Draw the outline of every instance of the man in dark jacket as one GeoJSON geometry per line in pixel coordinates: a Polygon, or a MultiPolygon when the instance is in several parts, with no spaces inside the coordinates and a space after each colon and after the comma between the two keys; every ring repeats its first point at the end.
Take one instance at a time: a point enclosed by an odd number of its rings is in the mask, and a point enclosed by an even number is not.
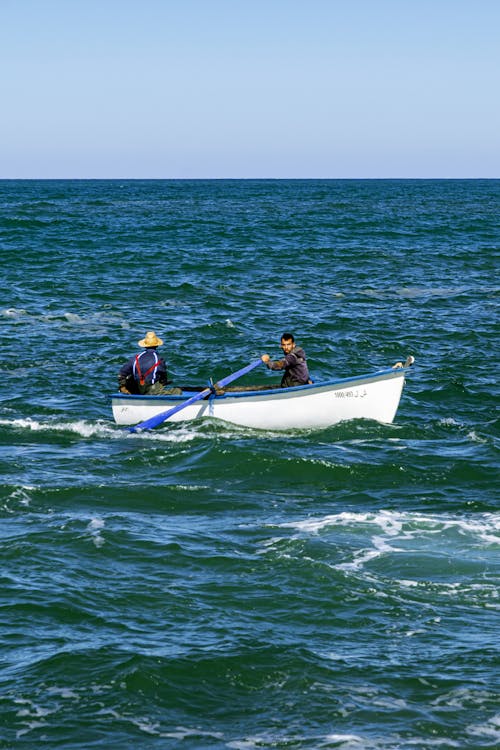
{"type": "Polygon", "coordinates": [[[118,375],[119,390],[123,393],[148,394],[155,395],[181,393],[181,389],[164,387],[168,384],[167,375],[167,369],[164,359],[157,355],[157,347],[163,345],[163,340],[156,335],[154,331],[149,331],[144,338],[138,342],[139,347],[144,347],[144,351],[131,357],[121,368],[118,375]]]}
{"type": "Polygon", "coordinates": [[[284,355],[283,359],[272,361],[267,353],[260,357],[270,370],[285,370],[281,382],[281,387],[289,387],[307,384],[312,382],[309,375],[306,359],[306,355],[303,349],[295,345],[294,336],[290,333],[284,333],[281,338],[281,345],[284,355]]]}

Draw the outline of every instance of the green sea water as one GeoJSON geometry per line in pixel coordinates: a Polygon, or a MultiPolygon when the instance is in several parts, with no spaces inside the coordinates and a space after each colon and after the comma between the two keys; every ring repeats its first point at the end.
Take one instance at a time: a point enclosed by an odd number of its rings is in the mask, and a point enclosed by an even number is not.
{"type": "MultiPolygon", "coordinates": [[[[313,181],[0,181],[0,253],[3,296],[0,305],[0,748],[252,750],[261,748],[371,750],[498,747],[500,740],[499,664],[498,341],[498,253],[500,245],[500,181],[313,181]],[[282,433],[251,430],[209,420],[173,424],[134,436],[113,424],[110,401],[119,368],[151,328],[166,341],[162,350],[174,383],[201,386],[235,371],[265,352],[277,357],[282,330],[291,330],[305,350],[315,381],[379,370],[411,354],[416,357],[393,425],[357,420],[319,431],[282,433]]],[[[244,377],[241,384],[273,382],[277,378],[263,368],[244,377]]]]}

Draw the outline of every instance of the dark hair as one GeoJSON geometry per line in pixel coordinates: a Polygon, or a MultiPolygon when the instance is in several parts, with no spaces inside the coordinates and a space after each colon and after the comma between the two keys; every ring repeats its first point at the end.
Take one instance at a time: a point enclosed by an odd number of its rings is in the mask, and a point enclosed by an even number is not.
{"type": "Polygon", "coordinates": [[[290,333],[286,332],[282,334],[281,339],[286,341],[291,340],[293,344],[295,341],[294,336],[290,333]]]}

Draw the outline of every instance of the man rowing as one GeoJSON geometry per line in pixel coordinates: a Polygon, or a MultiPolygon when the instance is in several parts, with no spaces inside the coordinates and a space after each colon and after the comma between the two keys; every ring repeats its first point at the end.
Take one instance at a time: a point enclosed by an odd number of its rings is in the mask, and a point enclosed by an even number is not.
{"type": "Polygon", "coordinates": [[[304,350],[295,344],[294,336],[290,333],[283,333],[280,344],[284,354],[282,359],[273,361],[268,354],[262,354],[261,359],[270,370],[285,370],[281,381],[281,387],[289,387],[303,385],[313,383],[310,378],[304,350]]]}

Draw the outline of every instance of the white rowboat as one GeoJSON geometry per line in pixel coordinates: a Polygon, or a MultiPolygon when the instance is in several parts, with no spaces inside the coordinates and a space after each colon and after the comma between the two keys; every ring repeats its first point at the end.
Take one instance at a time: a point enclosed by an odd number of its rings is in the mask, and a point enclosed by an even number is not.
{"type": "MultiPolygon", "coordinates": [[[[168,423],[211,417],[238,425],[265,430],[321,429],[343,421],[355,419],[368,419],[391,424],[397,412],[408,366],[396,368],[388,368],[368,374],[289,388],[272,388],[268,390],[233,390],[220,394],[213,393],[170,416],[168,423]]],[[[193,391],[187,391],[180,395],[133,395],[118,393],[111,395],[114,421],[119,425],[135,425],[179,405],[192,395],[193,391]]]]}

